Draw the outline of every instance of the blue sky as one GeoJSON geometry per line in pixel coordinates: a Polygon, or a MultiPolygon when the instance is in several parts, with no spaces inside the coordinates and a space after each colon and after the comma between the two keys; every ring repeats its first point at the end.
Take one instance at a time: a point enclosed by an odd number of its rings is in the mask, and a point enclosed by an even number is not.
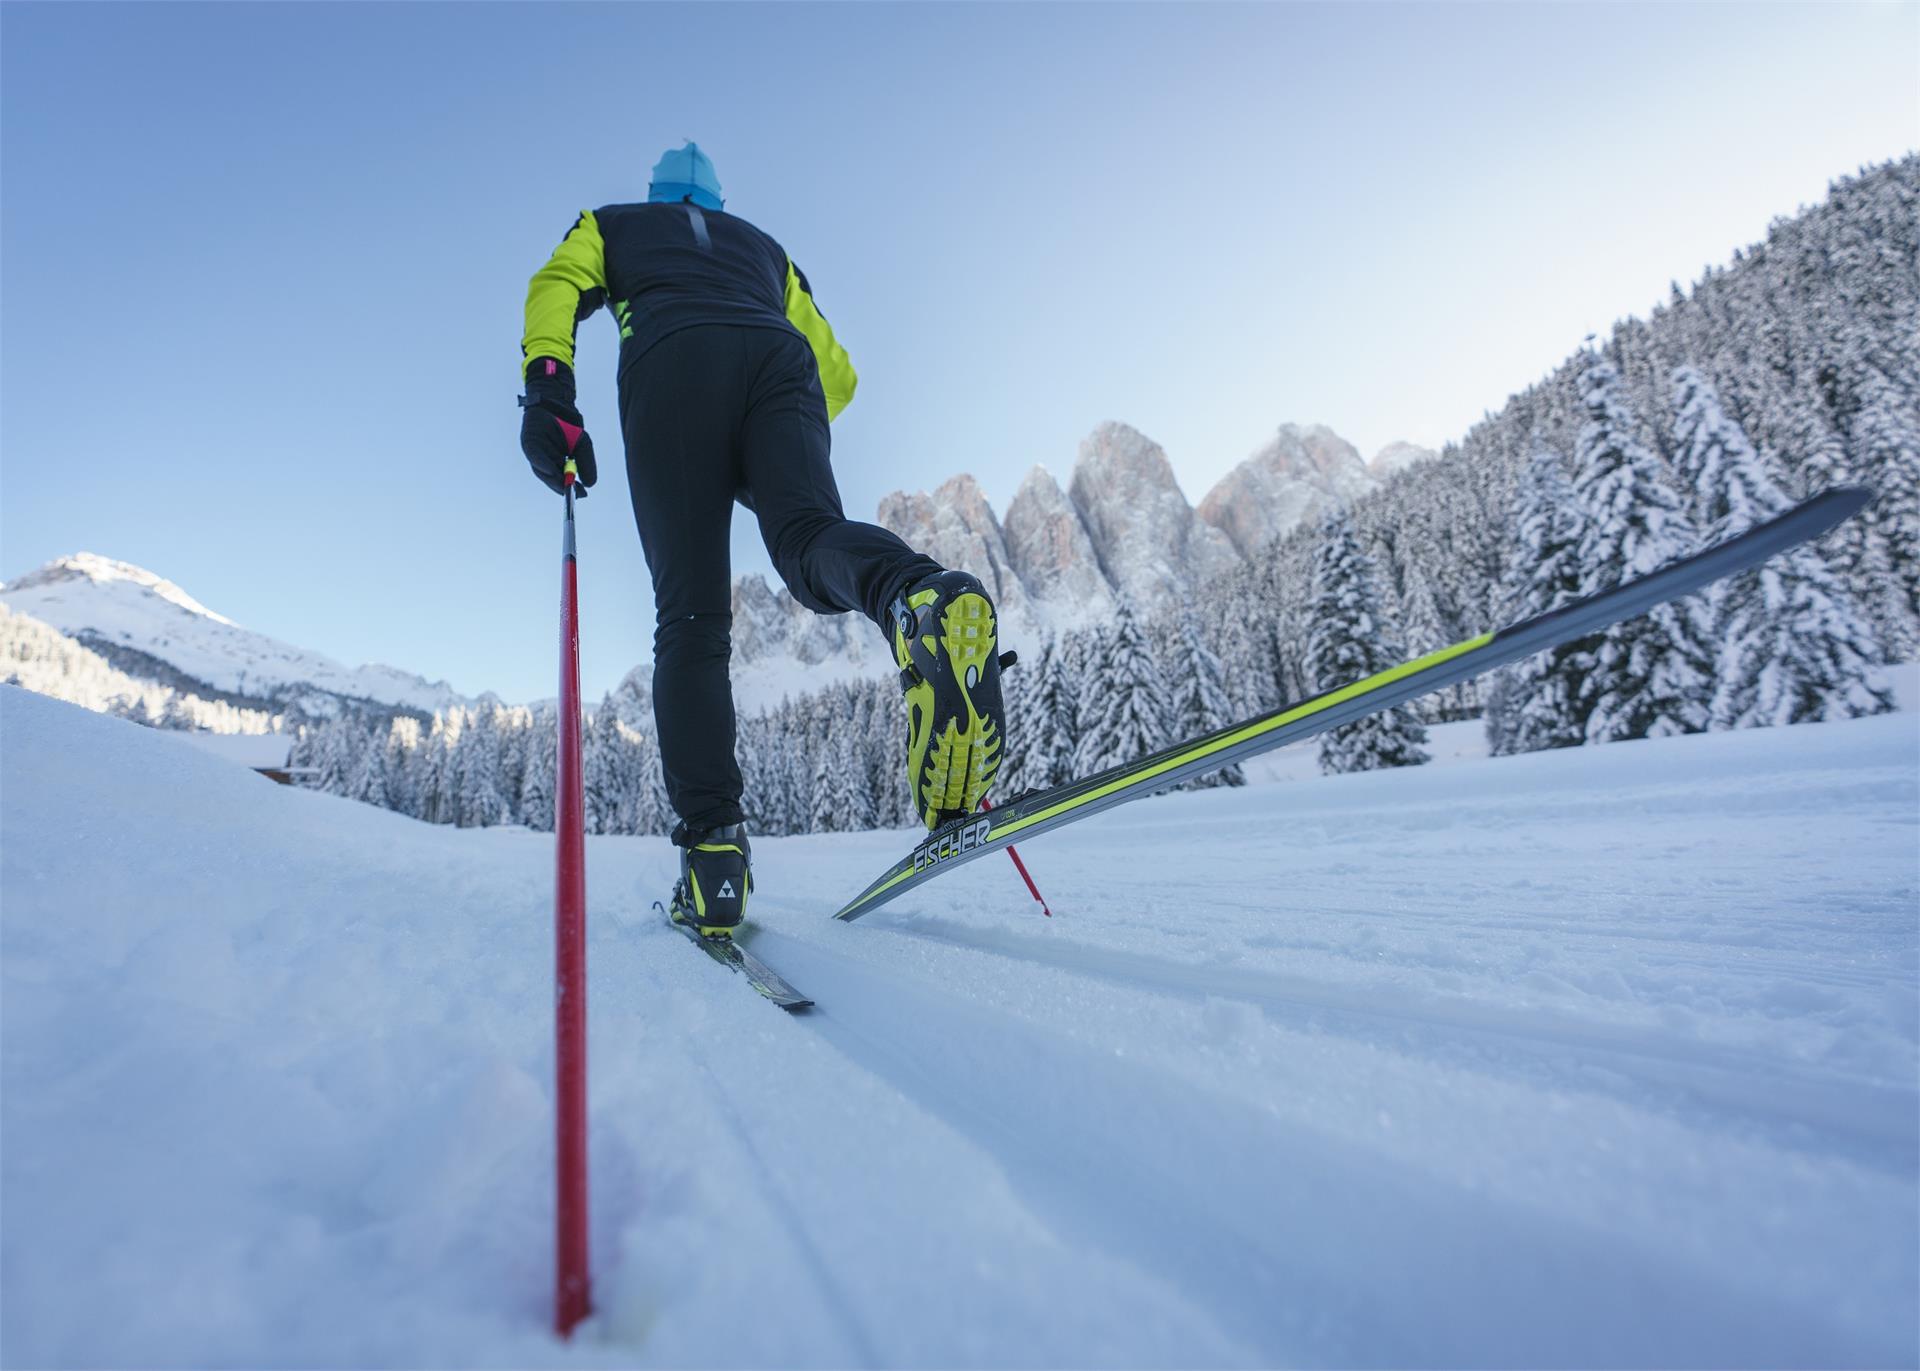
{"type": "MultiPolygon", "coordinates": [[[[580,208],[640,197],[658,152],[692,136],[714,155],[732,208],[776,235],[802,265],[863,376],[859,398],[835,427],[836,463],[849,513],[868,518],[882,494],[974,471],[1000,510],[1035,461],[1066,479],[1078,440],[1103,418],[1125,419],[1165,445],[1192,500],[1285,421],[1327,422],[1369,454],[1394,438],[1439,445],[1621,316],[1640,313],[1853,169],[1920,145],[1920,5],[1538,5],[76,5],[7,3],[0,18],[0,576],[82,548],[149,566],[237,621],[352,663],[374,659],[518,699],[552,694],[558,510],[519,457],[514,395],[524,284],[580,208]]],[[[596,696],[648,652],[653,612],[618,459],[611,324],[582,326],[582,403],[607,473],[581,516],[585,688],[596,696]]],[[[744,516],[735,527],[736,571],[766,567],[744,516]]]]}

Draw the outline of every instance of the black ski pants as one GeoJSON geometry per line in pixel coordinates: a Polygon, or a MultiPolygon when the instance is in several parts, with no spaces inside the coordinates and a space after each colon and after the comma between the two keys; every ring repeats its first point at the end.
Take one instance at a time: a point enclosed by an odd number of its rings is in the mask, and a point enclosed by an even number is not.
{"type": "Polygon", "coordinates": [[[621,375],[620,401],[630,492],[655,596],[654,703],[665,783],[672,806],[690,830],[740,822],[742,781],[735,754],[735,718],[729,675],[731,611],[730,522],[736,500],[753,512],[778,574],[799,603],[821,614],[858,610],[886,630],[888,606],[908,585],[942,569],[884,528],[846,520],[832,472],[828,416],[812,350],[799,334],[776,328],[704,325],[675,331],[651,347],[621,375]]]}

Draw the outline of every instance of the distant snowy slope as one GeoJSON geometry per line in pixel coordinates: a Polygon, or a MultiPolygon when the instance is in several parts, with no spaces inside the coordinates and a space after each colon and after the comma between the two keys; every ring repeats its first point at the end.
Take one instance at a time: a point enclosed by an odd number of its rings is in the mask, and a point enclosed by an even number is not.
{"type": "Polygon", "coordinates": [[[975,862],[851,926],[825,914],[901,851],[905,834],[850,834],[757,842],[756,945],[822,1005],[789,1019],[701,957],[645,910],[674,869],[664,840],[591,838],[588,857],[596,1317],[565,1350],[545,1336],[550,1272],[550,839],[516,830],[453,830],[267,782],[155,731],[0,687],[0,1362],[11,1365],[976,1366],[1880,1366],[1920,1359],[1920,844],[1914,715],[1691,737],[1150,800],[1046,836],[1025,853],[1057,916],[1041,918],[1005,861],[975,862]]]}
{"type": "Polygon", "coordinates": [[[279,704],[320,693],[429,713],[467,702],[444,682],[431,682],[382,664],[347,668],[329,658],[246,629],[206,607],[171,582],[136,566],[86,552],[57,560],[0,587],[0,601],[90,645],[123,670],[156,677],[177,672],[182,685],[198,684],[240,700],[279,704]]]}

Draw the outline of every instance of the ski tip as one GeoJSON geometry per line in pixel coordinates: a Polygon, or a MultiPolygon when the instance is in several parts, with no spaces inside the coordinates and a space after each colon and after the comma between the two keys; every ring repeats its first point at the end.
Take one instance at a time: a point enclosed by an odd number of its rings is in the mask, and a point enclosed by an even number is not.
{"type": "Polygon", "coordinates": [[[1830,528],[1858,513],[1878,497],[1878,492],[1868,487],[1853,485],[1843,485],[1829,488],[1811,497],[1802,504],[1802,509],[1823,507],[1829,521],[1826,526],[1830,528]]]}

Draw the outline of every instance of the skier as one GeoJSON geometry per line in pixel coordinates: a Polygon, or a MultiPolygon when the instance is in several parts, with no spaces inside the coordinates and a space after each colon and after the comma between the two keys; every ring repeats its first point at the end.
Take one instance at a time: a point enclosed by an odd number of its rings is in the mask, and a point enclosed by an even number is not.
{"type": "Polygon", "coordinates": [[[978,808],[1003,757],[1004,721],[992,600],[975,576],[945,569],[882,528],[845,519],[829,459],[829,425],[855,394],[856,372],[815,303],[808,280],[773,238],[725,209],[713,163],[695,143],[665,152],[654,168],[646,202],[584,211],[529,286],[525,314],[521,446],[537,477],[559,493],[570,458],[583,488],[598,479],[594,448],[575,403],[574,346],[577,323],[609,303],[619,330],[618,394],[631,499],[656,598],[654,697],[664,780],[679,822],[672,835],[682,859],[672,914],[706,937],[725,937],[743,918],[751,883],[729,675],[731,589],[728,525],[735,500],[754,512],[774,565],[797,602],[820,614],[861,610],[889,637],[908,705],[907,774],[915,809],[930,828],[978,808]]]}

